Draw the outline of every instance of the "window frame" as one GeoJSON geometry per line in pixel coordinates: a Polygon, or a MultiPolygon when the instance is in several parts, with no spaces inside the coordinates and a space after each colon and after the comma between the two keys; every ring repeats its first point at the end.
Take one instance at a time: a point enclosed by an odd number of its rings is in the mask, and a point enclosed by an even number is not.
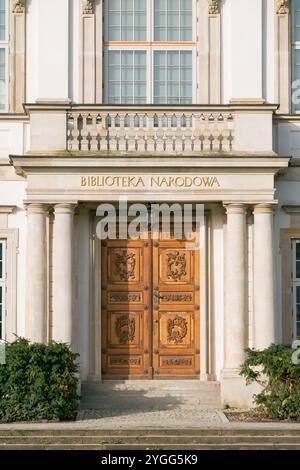
{"type": "MultiPolygon", "coordinates": [[[[135,50],[146,51],[146,63],[147,77],[151,77],[147,81],[147,100],[145,104],[154,104],[154,53],[157,51],[192,51],[192,103],[196,103],[197,93],[197,67],[195,67],[197,55],[197,4],[196,0],[192,0],[193,22],[192,41],[177,41],[179,42],[168,41],[164,42],[154,41],[154,0],[147,0],[147,41],[135,42],[137,41],[107,41],[108,11],[106,6],[108,2],[104,2],[104,13],[103,18],[104,24],[103,28],[104,34],[104,58],[103,65],[104,69],[103,73],[104,79],[104,103],[109,105],[108,96],[109,96],[108,87],[108,52],[111,50],[124,50],[128,51],[135,50]]],[[[157,107],[164,105],[156,104],[157,107]]]]}
{"type": "Polygon", "coordinates": [[[6,11],[5,16],[5,36],[4,40],[0,40],[0,49],[3,49],[5,52],[5,79],[4,77],[5,83],[5,98],[4,107],[2,110],[0,107],[0,113],[6,113],[8,110],[8,103],[9,81],[9,72],[8,68],[9,50],[9,0],[5,0],[5,7],[6,11]]]}
{"type": "Polygon", "coordinates": [[[297,260],[296,253],[297,245],[299,245],[300,247],[300,239],[293,239],[292,242],[292,281],[293,303],[293,310],[292,308],[293,316],[293,330],[292,334],[293,340],[297,339],[298,336],[300,336],[300,322],[297,321],[297,290],[298,286],[300,289],[300,277],[296,277],[297,270],[296,272],[297,260]],[[299,324],[299,332],[298,329],[298,322],[299,324]]]}
{"type": "Polygon", "coordinates": [[[0,277],[0,286],[2,289],[2,297],[1,301],[2,307],[2,319],[0,316],[0,326],[1,324],[0,333],[0,340],[4,340],[6,336],[6,299],[7,277],[7,262],[6,257],[7,247],[7,243],[5,239],[0,239],[0,245],[2,245],[2,277],[0,277]]]}

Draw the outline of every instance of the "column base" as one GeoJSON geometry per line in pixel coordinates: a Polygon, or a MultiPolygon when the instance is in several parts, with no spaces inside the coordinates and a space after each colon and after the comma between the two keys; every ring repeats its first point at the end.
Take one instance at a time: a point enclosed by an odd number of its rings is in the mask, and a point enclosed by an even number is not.
{"type": "Polygon", "coordinates": [[[245,379],[239,375],[240,369],[223,369],[221,376],[221,399],[224,406],[228,406],[236,408],[250,408],[254,407],[253,396],[261,391],[261,387],[257,384],[246,385],[245,379]]]}

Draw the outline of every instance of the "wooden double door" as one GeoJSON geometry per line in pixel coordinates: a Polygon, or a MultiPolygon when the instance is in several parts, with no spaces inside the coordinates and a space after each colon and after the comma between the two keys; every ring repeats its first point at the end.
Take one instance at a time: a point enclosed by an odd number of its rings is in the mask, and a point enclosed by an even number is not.
{"type": "Polygon", "coordinates": [[[102,243],[101,257],[102,299],[101,313],[102,347],[102,373],[104,379],[123,379],[194,378],[200,375],[200,321],[199,250],[195,245],[196,240],[192,239],[179,241],[170,237],[166,239],[161,231],[156,240],[151,240],[149,235],[148,240],[109,240],[102,243]]]}

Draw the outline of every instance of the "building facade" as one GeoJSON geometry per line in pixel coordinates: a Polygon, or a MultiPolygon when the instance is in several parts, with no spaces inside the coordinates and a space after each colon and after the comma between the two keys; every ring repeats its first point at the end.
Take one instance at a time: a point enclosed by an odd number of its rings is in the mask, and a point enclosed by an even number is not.
{"type": "Polygon", "coordinates": [[[0,338],[12,342],[18,335],[37,342],[58,341],[69,343],[79,355],[81,381],[117,379],[195,379],[220,382],[223,403],[243,407],[251,402],[252,391],[238,374],[247,346],[262,349],[275,342],[290,345],[300,334],[300,70],[300,0],[0,0],[0,338]],[[126,200],[127,204],[152,203],[202,204],[205,210],[192,238],[167,236],[158,222],[155,238],[147,232],[142,239],[110,239],[102,242],[97,236],[98,207],[102,202],[115,206],[126,200]]]}

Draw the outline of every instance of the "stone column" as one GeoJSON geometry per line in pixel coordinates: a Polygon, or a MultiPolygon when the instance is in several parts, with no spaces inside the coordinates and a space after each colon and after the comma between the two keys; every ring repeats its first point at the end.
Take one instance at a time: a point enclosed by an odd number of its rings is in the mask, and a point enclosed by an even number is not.
{"type": "Polygon", "coordinates": [[[225,308],[224,331],[224,366],[221,379],[221,392],[223,403],[233,406],[249,406],[249,397],[247,393],[245,382],[239,374],[241,365],[244,361],[247,344],[248,334],[247,303],[247,265],[246,242],[246,206],[242,204],[231,204],[226,205],[227,215],[227,225],[225,249],[225,308]]]}
{"type": "Polygon", "coordinates": [[[239,204],[231,204],[226,207],[227,213],[226,253],[225,274],[225,370],[234,370],[239,369],[244,359],[244,351],[247,345],[247,312],[246,308],[247,290],[247,269],[246,244],[246,206],[239,204]]]}
{"type": "Polygon", "coordinates": [[[258,349],[263,349],[267,347],[276,340],[275,329],[275,302],[274,298],[275,294],[274,287],[274,261],[273,216],[273,206],[266,204],[260,204],[254,207],[254,347],[258,349]]]}
{"type": "Polygon", "coordinates": [[[46,225],[46,218],[48,207],[42,204],[34,204],[27,205],[27,242],[26,275],[26,325],[25,323],[26,336],[30,341],[35,342],[42,343],[46,342],[47,332],[47,248],[46,225]]]}
{"type": "Polygon", "coordinates": [[[73,301],[73,242],[74,232],[73,228],[74,222],[74,211],[75,205],[66,203],[67,204],[56,204],[54,210],[54,229],[53,252],[53,341],[62,342],[72,345],[73,313],[74,304],[73,301]]]}

